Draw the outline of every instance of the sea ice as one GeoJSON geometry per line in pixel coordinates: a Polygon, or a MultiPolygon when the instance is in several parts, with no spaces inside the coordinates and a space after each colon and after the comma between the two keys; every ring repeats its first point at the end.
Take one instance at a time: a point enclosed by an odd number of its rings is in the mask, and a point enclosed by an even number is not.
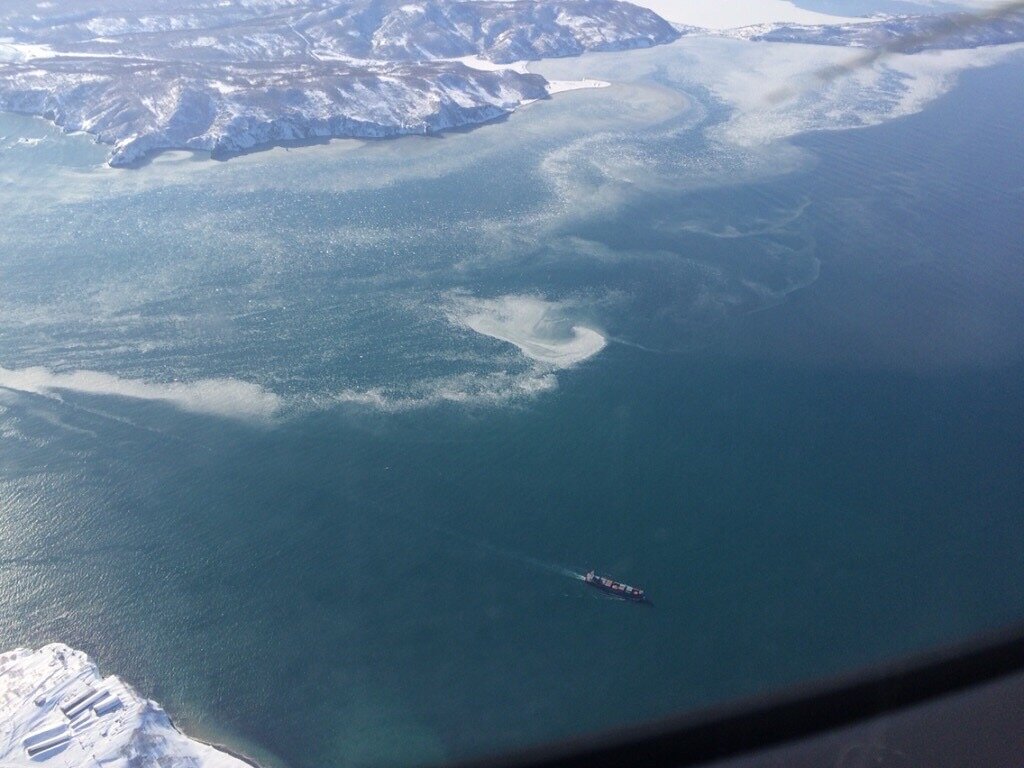
{"type": "Polygon", "coordinates": [[[98,371],[82,370],[60,373],[41,367],[9,369],[0,366],[0,388],[54,397],[63,391],[162,402],[187,412],[251,421],[270,421],[283,405],[279,396],[255,384],[234,379],[204,379],[191,382],[153,382],[137,379],[129,379],[98,371]]]}
{"type": "Polygon", "coordinates": [[[606,338],[594,329],[572,322],[567,318],[562,304],[531,296],[508,295],[493,299],[458,299],[449,314],[450,319],[476,332],[514,345],[528,358],[550,368],[561,369],[572,367],[597,354],[606,346],[606,338]]]}

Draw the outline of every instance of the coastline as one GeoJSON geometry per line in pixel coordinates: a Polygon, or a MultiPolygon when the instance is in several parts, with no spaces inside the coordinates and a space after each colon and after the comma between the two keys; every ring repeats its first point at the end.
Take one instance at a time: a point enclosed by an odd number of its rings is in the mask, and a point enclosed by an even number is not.
{"type": "Polygon", "coordinates": [[[259,763],[256,759],[225,745],[218,743],[206,741],[200,738],[188,735],[179,728],[172,718],[171,720],[172,728],[183,737],[208,747],[214,750],[225,754],[249,765],[253,768],[270,768],[259,763]]]}
{"type": "Polygon", "coordinates": [[[270,768],[238,749],[192,737],[183,732],[159,703],[144,696],[116,675],[101,676],[98,667],[86,653],[61,643],[51,643],[36,649],[21,647],[0,654],[0,713],[6,740],[0,744],[0,764],[12,768],[35,765],[42,754],[56,768],[74,768],[90,760],[103,762],[123,755],[168,766],[189,765],[199,768],[270,768]]]}

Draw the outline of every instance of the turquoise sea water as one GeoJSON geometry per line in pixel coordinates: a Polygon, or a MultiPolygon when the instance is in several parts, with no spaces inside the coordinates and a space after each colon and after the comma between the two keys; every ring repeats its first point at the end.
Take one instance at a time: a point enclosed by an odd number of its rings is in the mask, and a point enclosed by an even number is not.
{"type": "MultiPolygon", "coordinates": [[[[1,118],[5,245],[0,260],[0,365],[9,372],[0,393],[0,647],[66,641],[162,703],[184,730],[295,768],[438,762],[631,723],[892,657],[1021,618],[1024,574],[1024,253],[1024,162],[1020,60],[973,72],[920,113],[861,130],[809,134],[740,156],[707,149],[704,131],[727,113],[711,96],[674,81],[666,52],[652,51],[612,89],[571,94],[475,131],[438,138],[280,150],[221,163],[171,156],[132,173],[97,169],[104,153],[82,137],[58,138],[40,122],[1,118]],[[499,307],[548,306],[545,334],[564,342],[574,324],[601,331],[609,345],[571,368],[545,366],[465,324],[465,317],[499,307]],[[646,588],[656,605],[644,610],[590,593],[571,574],[593,568],[646,588]],[[188,383],[225,378],[196,409],[188,383]]],[[[626,59],[597,58],[550,68],[613,68],[626,59]]]]}

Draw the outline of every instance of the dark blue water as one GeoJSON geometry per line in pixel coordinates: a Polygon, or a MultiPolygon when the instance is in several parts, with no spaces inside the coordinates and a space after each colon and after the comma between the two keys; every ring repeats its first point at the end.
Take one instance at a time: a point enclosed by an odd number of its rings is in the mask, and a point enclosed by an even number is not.
{"type": "MultiPolygon", "coordinates": [[[[202,376],[257,372],[277,392],[321,392],[319,384],[417,389],[455,369],[486,377],[505,368],[530,371],[513,349],[419,312],[418,295],[463,290],[489,296],[543,289],[548,296],[598,297],[577,314],[622,341],[558,377],[556,390],[497,405],[445,403],[407,410],[297,408],[268,426],[185,413],[164,404],[80,393],[6,395],[0,471],[0,646],[67,641],[161,702],[184,729],[291,766],[406,764],[452,759],[639,721],[884,659],[1019,619],[1024,611],[1024,264],[1020,234],[1024,218],[1023,71],[1019,63],[974,72],[923,113],[864,130],[808,135],[796,141],[813,159],[796,172],[746,184],[627,199],[612,213],[553,229],[612,249],[663,253],[637,260],[555,258],[547,244],[504,242],[508,256],[480,262],[480,244],[495,245],[482,224],[445,234],[446,220],[533,212],[519,185],[496,174],[513,156],[401,186],[402,207],[389,192],[339,192],[300,199],[240,190],[234,203],[241,220],[210,229],[143,221],[156,195],[182,205],[174,187],[59,208],[58,239],[24,234],[4,264],[11,297],[46,314],[83,286],[101,323],[86,329],[8,319],[0,340],[4,364],[98,367],[109,358],[134,377],[165,364],[202,376]],[[648,589],[656,607],[639,608],[595,595],[568,574],[593,567],[648,589]],[[355,241],[351,225],[330,249],[318,236],[344,218],[380,222],[382,205],[393,228],[380,240],[355,241]],[[753,234],[732,239],[663,225],[672,220],[746,226],[753,234]],[[135,269],[153,293],[122,306],[116,274],[135,269]],[[96,242],[118,210],[124,229],[86,254],[67,244],[96,242]],[[479,172],[497,181],[480,195],[458,195],[479,172]],[[227,238],[260,218],[259,243],[227,238]],[[41,263],[57,266],[62,277],[43,281],[41,263]],[[236,305],[256,303],[245,323],[236,305]],[[311,232],[300,260],[292,248],[311,232]],[[764,218],[790,223],[757,229],[764,218]],[[53,294],[32,294],[37,279],[53,294]]],[[[485,130],[530,130],[528,118],[485,130]]]]}

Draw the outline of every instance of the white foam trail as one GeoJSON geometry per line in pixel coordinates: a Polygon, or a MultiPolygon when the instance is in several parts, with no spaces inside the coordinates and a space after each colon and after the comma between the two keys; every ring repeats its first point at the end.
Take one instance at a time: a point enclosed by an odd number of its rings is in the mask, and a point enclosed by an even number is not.
{"type": "Polygon", "coordinates": [[[129,379],[98,371],[82,370],[60,373],[41,367],[10,369],[0,367],[0,387],[12,390],[52,397],[63,391],[162,402],[187,412],[247,421],[270,421],[277,415],[283,405],[280,397],[258,385],[230,378],[204,379],[191,382],[154,382],[138,379],[129,379]]]}
{"type": "MultiPolygon", "coordinates": [[[[584,575],[570,568],[553,563],[549,563],[529,556],[519,555],[524,561],[538,568],[552,572],[570,578],[580,580],[584,580],[584,575]]],[[[508,553],[514,555],[517,553],[508,553]]]]}
{"type": "MultiPolygon", "coordinates": [[[[387,412],[400,412],[446,404],[454,404],[472,406],[492,406],[532,397],[557,388],[557,379],[552,373],[543,371],[531,371],[523,374],[513,374],[502,372],[487,374],[466,374],[438,379],[418,384],[412,391],[390,390],[377,387],[366,389],[346,389],[327,397],[328,402],[363,406],[387,412]]],[[[324,398],[315,398],[316,407],[324,407],[324,398]]]]}
{"type": "Polygon", "coordinates": [[[776,218],[766,217],[759,217],[747,222],[716,225],[709,221],[701,219],[693,219],[674,226],[668,225],[663,228],[669,231],[674,229],[722,239],[739,239],[778,232],[802,217],[811,204],[811,200],[806,200],[788,211],[780,211],[776,218]]]}
{"type": "Polygon", "coordinates": [[[455,301],[449,311],[449,319],[476,332],[514,345],[528,358],[550,368],[563,369],[571,367],[597,354],[606,346],[605,336],[593,329],[572,323],[567,319],[564,304],[547,301],[536,296],[507,295],[493,299],[477,299],[461,298],[455,301]]]}
{"type": "Polygon", "coordinates": [[[465,534],[461,532],[416,519],[393,515],[419,527],[429,530],[446,538],[460,541],[464,543],[495,555],[526,564],[552,573],[570,578],[582,580],[584,575],[565,566],[545,561],[518,551],[497,546],[486,540],[465,534]]]}
{"type": "Polygon", "coordinates": [[[610,336],[609,340],[615,343],[651,354],[660,355],[676,354],[675,350],[659,349],[643,345],[639,343],[631,341],[622,337],[610,336]]]}
{"type": "Polygon", "coordinates": [[[55,427],[72,433],[84,435],[95,439],[99,437],[96,432],[69,424],[65,421],[56,413],[39,408],[31,408],[26,411],[29,416],[39,419],[55,427]]]}

